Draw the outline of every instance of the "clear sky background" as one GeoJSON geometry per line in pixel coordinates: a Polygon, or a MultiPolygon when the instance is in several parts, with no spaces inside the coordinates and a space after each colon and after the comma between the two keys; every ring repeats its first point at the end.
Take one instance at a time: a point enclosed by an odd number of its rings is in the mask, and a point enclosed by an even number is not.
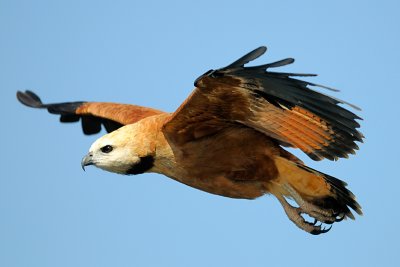
{"type": "Polygon", "coordinates": [[[0,207],[0,266],[211,266],[399,266],[399,227],[400,217],[398,199],[400,184],[398,151],[399,115],[400,6],[397,1],[263,1],[199,1],[195,4],[188,1],[38,1],[0,0],[0,94],[1,98],[0,207]],[[222,67],[260,45],[268,45],[269,51],[257,63],[265,63],[293,56],[297,61],[281,71],[319,73],[318,77],[308,80],[341,89],[335,96],[362,107],[362,131],[367,137],[357,154],[346,160],[314,162],[301,153],[296,153],[312,167],[347,181],[363,207],[365,216],[335,224],[327,235],[313,236],[298,229],[286,216],[277,200],[270,195],[253,201],[228,199],[198,191],[160,175],[121,176],[92,168],[82,171],[80,161],[93,141],[100,136],[84,136],[79,124],[61,125],[56,117],[41,111],[26,108],[16,101],[16,90],[32,89],[46,102],[88,100],[133,103],[173,112],[193,89],[193,81],[208,69],[222,67]]]}

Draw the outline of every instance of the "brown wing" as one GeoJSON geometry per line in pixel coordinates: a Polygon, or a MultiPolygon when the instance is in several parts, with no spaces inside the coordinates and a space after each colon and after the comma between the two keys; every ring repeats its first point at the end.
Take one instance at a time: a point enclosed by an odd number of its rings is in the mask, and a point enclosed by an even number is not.
{"type": "Polygon", "coordinates": [[[76,122],[81,120],[83,132],[88,135],[97,133],[101,131],[101,125],[103,125],[107,132],[113,131],[125,125],[133,123],[146,117],[164,113],[164,112],[150,108],[133,105],[112,103],[96,102],[71,102],[48,104],[43,104],[38,96],[34,93],[30,91],[21,92],[18,90],[17,95],[18,100],[24,105],[35,108],[46,108],[51,114],[60,114],[60,122],[76,122]]]}
{"type": "Polygon", "coordinates": [[[180,145],[214,133],[228,126],[238,124],[253,128],[278,141],[281,145],[299,148],[314,160],[320,160],[324,158],[334,160],[340,157],[346,157],[357,148],[356,141],[362,142],[363,135],[357,131],[359,117],[353,113],[343,108],[338,104],[350,104],[310,89],[309,86],[322,86],[292,78],[296,76],[315,76],[308,74],[302,74],[271,72],[266,69],[291,64],[294,59],[286,59],[276,62],[259,66],[249,67],[243,67],[246,63],[260,56],[266,51],[266,47],[260,47],[241,58],[225,68],[209,71],[195,81],[196,88],[189,98],[185,101],[164,126],[164,131],[169,139],[180,145]]]}

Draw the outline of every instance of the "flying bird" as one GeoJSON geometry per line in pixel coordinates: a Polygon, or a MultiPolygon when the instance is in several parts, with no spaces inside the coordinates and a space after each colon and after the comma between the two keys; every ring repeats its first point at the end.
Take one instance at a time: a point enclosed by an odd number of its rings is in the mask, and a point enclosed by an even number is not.
{"type": "Polygon", "coordinates": [[[314,160],[336,160],[355,153],[358,148],[356,142],[362,142],[363,136],[358,130],[360,117],[342,106],[346,105],[358,109],[351,104],[316,91],[310,87],[331,88],[298,79],[302,76],[316,76],[312,74],[274,72],[269,70],[295,62],[292,58],[257,66],[243,66],[265,53],[266,47],[261,46],[223,68],[208,71],[194,81],[195,89],[173,114],[154,109],[135,105],[99,102],[72,102],[44,104],[33,91],[17,92],[18,101],[30,107],[47,109],[50,113],[60,115],[60,122],[81,122],[84,134],[89,135],[101,132],[102,125],[108,133],[101,137],[92,144],[87,155],[81,161],[82,167],[93,165],[106,171],[128,175],[134,175],[149,172],[160,173],[189,186],[214,194],[237,199],[254,199],[267,194],[272,194],[278,199],[289,219],[300,228],[314,235],[327,232],[332,227],[325,227],[346,218],[355,219],[351,210],[362,216],[361,208],[345,182],[306,166],[300,159],[287,151],[284,147],[298,148],[314,160]],[[288,203],[291,198],[296,204],[288,203]],[[307,214],[312,220],[304,219],[307,214]]]}

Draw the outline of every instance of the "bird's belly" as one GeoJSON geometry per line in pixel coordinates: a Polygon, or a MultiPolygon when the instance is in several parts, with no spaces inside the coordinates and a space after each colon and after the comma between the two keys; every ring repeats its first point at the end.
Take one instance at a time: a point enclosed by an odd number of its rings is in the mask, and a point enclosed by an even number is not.
{"type": "Polygon", "coordinates": [[[158,169],[159,172],[187,185],[209,193],[234,198],[253,199],[259,197],[268,192],[269,183],[277,177],[278,173],[273,159],[277,149],[274,143],[263,135],[251,129],[245,128],[228,128],[210,137],[188,143],[178,149],[172,149],[168,162],[170,164],[164,164],[162,169],[158,169]]]}
{"type": "Polygon", "coordinates": [[[187,185],[192,187],[212,194],[219,195],[232,198],[249,199],[253,199],[259,197],[263,195],[267,192],[265,182],[257,181],[233,181],[223,176],[207,177],[200,177],[194,178],[189,176],[187,177],[170,177],[173,179],[187,185]]]}

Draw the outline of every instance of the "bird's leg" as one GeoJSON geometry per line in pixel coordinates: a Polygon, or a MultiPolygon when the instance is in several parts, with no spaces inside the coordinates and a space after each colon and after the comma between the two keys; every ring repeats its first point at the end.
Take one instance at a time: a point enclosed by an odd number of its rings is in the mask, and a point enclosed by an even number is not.
{"type": "Polygon", "coordinates": [[[329,228],[325,229],[320,227],[322,226],[320,225],[315,225],[315,223],[310,223],[305,220],[301,215],[302,211],[301,208],[296,208],[290,205],[282,195],[276,196],[278,200],[279,200],[285,211],[289,219],[293,222],[301,229],[312,234],[316,235],[327,232],[331,229],[329,228]]]}
{"type": "Polygon", "coordinates": [[[327,209],[323,209],[311,203],[304,200],[291,185],[290,185],[286,183],[283,186],[284,188],[290,195],[299,206],[302,214],[303,213],[308,214],[309,216],[314,218],[316,220],[324,223],[331,224],[344,218],[343,214],[336,214],[333,210],[327,209]]]}

